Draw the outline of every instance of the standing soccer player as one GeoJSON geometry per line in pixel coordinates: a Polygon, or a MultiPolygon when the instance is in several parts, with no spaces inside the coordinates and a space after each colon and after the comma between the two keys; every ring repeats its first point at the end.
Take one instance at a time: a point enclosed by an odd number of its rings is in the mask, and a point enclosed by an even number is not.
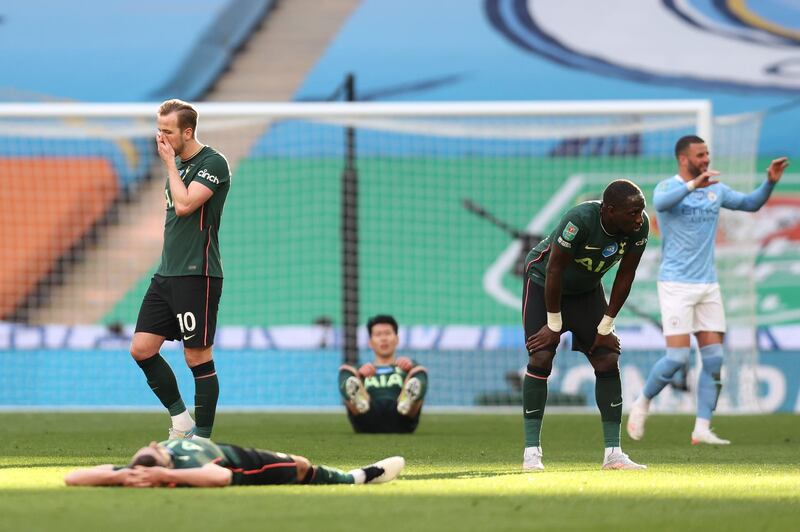
{"type": "Polygon", "coordinates": [[[725,445],[731,442],[718,437],[710,428],[710,420],[715,409],[721,386],[720,376],[723,359],[723,338],[726,327],[723,304],[714,264],[714,246],[720,208],[755,212],[763,206],[788,165],[788,159],[784,157],[772,161],[767,171],[767,180],[753,192],[746,194],[734,190],[714,178],[720,173],[709,169],[709,150],[704,140],[693,135],[680,138],[675,145],[675,156],[678,162],[678,174],[659,183],[654,194],[654,204],[662,234],[662,259],[658,279],[658,290],[664,335],[666,339],[666,354],[653,366],[642,392],[633,405],[628,418],[627,431],[632,439],[639,440],[643,437],[650,402],[670,381],[675,372],[689,361],[690,353],[690,334],[695,335],[701,353],[702,367],[698,382],[697,415],[691,438],[692,444],[704,443],[725,445]]]}
{"type": "Polygon", "coordinates": [[[604,189],[602,202],[588,201],[575,206],[563,216],[554,231],[531,250],[526,259],[526,278],[524,286],[522,312],[529,360],[523,383],[524,431],[525,443],[523,470],[544,470],[540,437],[547,395],[547,382],[561,334],[568,330],[572,332],[572,349],[585,353],[596,374],[596,401],[601,414],[605,451],[602,469],[643,469],[647,466],[634,463],[620,448],[620,435],[622,408],[622,393],[619,367],[620,343],[614,332],[614,320],[628,296],[643,252],[648,239],[649,221],[645,211],[645,199],[638,186],[627,180],[615,180],[604,189]],[[609,304],[605,298],[601,278],[616,262],[621,262],[613,284],[609,304]]]}
{"type": "Polygon", "coordinates": [[[198,113],[189,103],[174,99],[163,102],[158,111],[156,143],[159,155],[168,174],[165,190],[166,200],[166,215],[161,263],[142,302],[131,347],[131,354],[144,373],[149,386],[172,416],[169,438],[211,438],[219,389],[212,353],[223,274],[218,237],[224,203],[230,187],[231,174],[226,158],[211,147],[200,144],[196,136],[198,113]],[[194,375],[195,385],[195,421],[189,414],[180,395],[174,372],[158,352],[166,339],[183,341],[185,360],[194,375]]]}

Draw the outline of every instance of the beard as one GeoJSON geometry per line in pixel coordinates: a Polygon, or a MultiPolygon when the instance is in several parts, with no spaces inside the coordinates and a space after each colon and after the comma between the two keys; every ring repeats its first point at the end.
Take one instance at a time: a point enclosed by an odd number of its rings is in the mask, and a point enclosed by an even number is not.
{"type": "Polygon", "coordinates": [[[707,167],[696,166],[690,163],[689,162],[688,168],[687,168],[690,174],[693,178],[696,178],[705,171],[706,171],[707,167]]]}

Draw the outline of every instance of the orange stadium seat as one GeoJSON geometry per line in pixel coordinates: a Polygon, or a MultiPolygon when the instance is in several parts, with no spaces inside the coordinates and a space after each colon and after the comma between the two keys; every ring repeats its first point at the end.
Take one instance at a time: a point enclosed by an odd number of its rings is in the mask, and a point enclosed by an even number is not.
{"type": "Polygon", "coordinates": [[[0,174],[5,184],[0,189],[0,260],[0,319],[8,317],[25,299],[44,276],[51,272],[58,259],[77,244],[108,210],[118,194],[119,182],[109,161],[101,158],[0,158],[0,174]]]}

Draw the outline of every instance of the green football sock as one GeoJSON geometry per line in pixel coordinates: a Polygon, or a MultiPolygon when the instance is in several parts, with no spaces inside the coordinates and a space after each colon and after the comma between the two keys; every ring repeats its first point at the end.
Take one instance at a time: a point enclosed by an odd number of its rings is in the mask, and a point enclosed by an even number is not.
{"type": "Polygon", "coordinates": [[[175,376],[170,366],[158,352],[156,354],[144,360],[137,361],[137,365],[141,368],[146,377],[148,385],[160,401],[168,410],[171,416],[176,416],[186,411],[186,407],[180,396],[180,394],[175,376]]]}
{"type": "Polygon", "coordinates": [[[352,475],[338,469],[326,466],[314,466],[314,471],[309,482],[311,484],[354,484],[354,479],[352,475]]]}
{"type": "Polygon", "coordinates": [[[618,369],[605,372],[595,372],[596,378],[596,384],[595,389],[596,401],[601,414],[605,447],[620,447],[620,431],[622,415],[622,394],[620,374],[618,369]]]}
{"type": "Polygon", "coordinates": [[[213,359],[197,366],[191,368],[195,381],[195,434],[202,437],[209,438],[211,437],[219,394],[219,385],[213,359]]]}
{"type": "Polygon", "coordinates": [[[546,370],[528,365],[527,369],[523,382],[523,402],[525,447],[537,447],[541,445],[540,437],[543,417],[548,391],[547,380],[549,376],[550,372],[546,370]]]}

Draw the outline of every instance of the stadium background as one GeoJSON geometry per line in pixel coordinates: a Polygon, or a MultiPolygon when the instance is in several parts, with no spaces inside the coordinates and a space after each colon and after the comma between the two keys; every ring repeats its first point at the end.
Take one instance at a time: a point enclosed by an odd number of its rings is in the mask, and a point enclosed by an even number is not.
{"type": "MultiPolygon", "coordinates": [[[[642,98],[711,98],[716,114],[764,113],[757,169],[776,154],[798,155],[792,128],[798,118],[793,99],[798,86],[785,55],[753,46],[750,55],[777,73],[771,81],[721,69],[709,72],[636,70],[636,57],[582,57],[576,35],[558,33],[569,5],[553,12],[535,9],[535,3],[494,1],[393,2],[366,0],[358,6],[292,96],[300,102],[327,99],[350,71],[356,75],[360,99],[417,101],[642,98]]],[[[524,160],[430,160],[400,152],[390,168],[366,144],[359,153],[363,203],[359,215],[372,229],[361,241],[362,296],[360,321],[377,312],[393,312],[403,324],[402,347],[430,367],[432,375],[450,374],[458,387],[437,387],[433,377],[430,406],[470,406],[513,392],[510,380],[525,360],[518,311],[493,299],[481,286],[485,270],[512,239],[461,207],[465,196],[479,201],[514,226],[524,227],[566,177],[588,171],[615,174],[611,152],[578,159],[544,158],[534,167],[524,160]],[[421,187],[427,190],[424,202],[407,203],[387,217],[386,197],[412,198],[421,187]],[[442,296],[441,285],[458,281],[468,287],[455,299],[442,296]],[[405,231],[410,218],[426,230],[405,231]],[[493,176],[503,172],[503,186],[493,186],[493,176]]],[[[309,168],[286,160],[286,168],[274,167],[274,149],[298,133],[272,129],[239,159],[221,233],[226,275],[217,361],[224,379],[220,404],[226,407],[337,407],[333,375],[342,355],[336,327],[340,313],[338,209],[341,144],[335,144],[309,168]],[[258,179],[265,174],[293,174],[289,181],[258,179]]],[[[24,183],[72,182],[72,197],[52,187],[46,214],[51,228],[77,220],[68,235],[55,231],[40,269],[4,267],[3,322],[0,326],[0,407],[157,407],[126,352],[131,327],[154,262],[92,323],[41,322],[27,318],[26,306],[45,306],[30,295],[75,246],[103,246],[103,227],[115,222],[108,214],[122,200],[135,202],[155,157],[147,139],[130,142],[91,141],[98,154],[91,177],[65,163],[90,148],[82,141],[48,141],[57,157],[50,161],[37,159],[38,147],[1,137],[0,169],[20,178],[4,189],[3,201],[22,201],[4,214],[2,244],[7,257],[26,249],[21,228],[28,202],[42,192],[24,183]]],[[[148,5],[84,3],[31,26],[39,3],[3,7],[3,34],[19,53],[0,56],[0,97],[8,101],[158,101],[168,97],[201,100],[270,10],[272,2],[217,1],[172,3],[185,14],[181,23],[199,30],[183,39],[163,39],[175,32],[171,16],[152,21],[148,5]]],[[[757,220],[764,232],[753,237],[766,245],[758,264],[761,364],[765,369],[758,407],[767,411],[800,409],[798,250],[800,181],[790,174],[757,220]]],[[[797,49],[800,14],[778,2],[762,2],[749,18],[735,11],[736,3],[694,1],[681,3],[641,2],[656,16],[694,16],[714,25],[721,40],[770,32],[784,47],[797,49]],[[779,22],[780,32],[757,21],[779,22]]],[[[628,315],[620,330],[631,347],[623,362],[626,399],[636,392],[660,346],[658,333],[638,316],[628,315]]],[[[591,398],[591,374],[577,355],[560,355],[553,388],[591,398]]],[[[647,33],[651,53],[683,65],[679,58],[691,54],[694,24],[684,24],[682,39],[662,39],[657,22],[635,30],[647,33]],[[686,49],[673,50],[676,41],[688,42],[686,49]]],[[[642,163],[647,176],[667,176],[675,170],[670,158],[642,163]]],[[[691,411],[691,397],[673,393],[662,398],[664,409],[691,411]]],[[[501,283],[513,292],[519,283],[509,271],[501,283]]],[[[170,362],[179,364],[178,346],[166,347],[170,362]]],[[[623,10],[615,10],[615,24],[625,24],[623,10]]],[[[188,376],[178,372],[181,386],[189,390],[188,376]]],[[[652,291],[652,271],[642,287],[652,291]]]]}

